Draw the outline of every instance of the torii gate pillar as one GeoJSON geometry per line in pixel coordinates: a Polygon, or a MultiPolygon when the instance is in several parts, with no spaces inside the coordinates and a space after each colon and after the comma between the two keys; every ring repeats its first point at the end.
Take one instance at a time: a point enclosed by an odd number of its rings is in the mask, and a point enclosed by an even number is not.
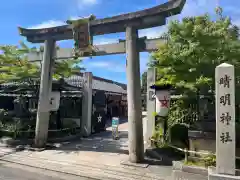
{"type": "Polygon", "coordinates": [[[143,161],[144,159],[143,133],[142,114],[142,109],[141,111],[142,106],[141,97],[140,72],[140,68],[139,51],[137,44],[138,36],[138,31],[136,28],[132,27],[127,27],[126,30],[126,51],[127,61],[126,65],[127,71],[127,88],[128,110],[128,132],[129,154],[129,161],[133,163],[138,163],[143,161]]]}
{"type": "Polygon", "coordinates": [[[52,39],[47,39],[46,41],[45,39],[44,49],[43,62],[41,70],[41,79],[39,95],[39,99],[37,115],[37,119],[35,133],[35,146],[41,148],[45,146],[47,142],[48,134],[49,119],[50,97],[49,97],[52,90],[52,76],[54,61],[55,45],[55,41],[52,39]]]}

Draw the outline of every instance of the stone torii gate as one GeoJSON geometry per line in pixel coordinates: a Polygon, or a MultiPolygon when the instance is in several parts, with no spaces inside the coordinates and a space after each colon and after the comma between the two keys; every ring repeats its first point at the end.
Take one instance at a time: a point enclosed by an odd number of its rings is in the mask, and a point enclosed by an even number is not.
{"type": "MultiPolygon", "coordinates": [[[[138,30],[148,28],[164,25],[166,24],[166,18],[180,13],[184,5],[186,0],[169,0],[169,2],[147,9],[139,11],[101,19],[97,19],[89,21],[89,30],[91,36],[122,32],[126,32],[126,40],[117,44],[98,46],[93,55],[98,55],[117,54],[126,52],[127,60],[126,66],[127,70],[128,117],[129,127],[128,135],[129,137],[129,161],[134,163],[141,162],[144,158],[142,114],[141,111],[140,74],[139,51],[150,51],[156,49],[156,43],[160,41],[154,40],[138,39],[138,30]]],[[[72,26],[68,25],[41,29],[27,29],[19,27],[20,35],[25,36],[29,42],[36,43],[44,43],[44,50],[42,67],[39,100],[36,128],[35,143],[36,147],[43,147],[46,143],[48,134],[49,114],[49,93],[51,92],[52,82],[52,72],[54,61],[61,53],[61,51],[55,53],[55,41],[73,39],[72,26]]],[[[85,54],[84,54],[84,56],[90,56],[85,54]]]]}

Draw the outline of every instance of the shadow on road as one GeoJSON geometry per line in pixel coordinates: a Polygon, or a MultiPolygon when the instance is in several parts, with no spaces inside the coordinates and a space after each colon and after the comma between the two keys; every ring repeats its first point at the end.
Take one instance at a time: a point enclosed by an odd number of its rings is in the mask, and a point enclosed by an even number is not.
{"type": "Polygon", "coordinates": [[[59,151],[63,153],[71,153],[81,151],[86,151],[105,152],[123,154],[128,154],[128,141],[128,132],[119,132],[119,139],[115,141],[112,137],[112,131],[106,131],[96,134],[95,134],[87,138],[83,138],[80,140],[73,141],[56,144],[54,149],[59,151]]]}
{"type": "MultiPolygon", "coordinates": [[[[120,119],[120,127],[121,125],[123,131],[119,131],[119,139],[117,140],[113,139],[112,134],[111,128],[107,128],[108,130],[106,131],[91,135],[90,137],[84,138],[79,138],[78,140],[74,140],[66,142],[50,144],[44,149],[50,152],[50,154],[56,154],[58,157],[58,154],[76,154],[80,153],[84,156],[84,152],[89,155],[89,154],[94,155],[91,153],[86,153],[89,152],[99,152],[109,154],[110,156],[115,154],[116,155],[127,155],[129,154],[128,149],[128,131],[126,131],[127,124],[127,119],[120,119]]],[[[160,159],[158,155],[157,157],[152,156],[151,152],[155,153],[156,155],[156,150],[151,149],[153,150],[148,151],[148,155],[146,152],[146,161],[143,162],[150,165],[160,165],[171,166],[172,164],[172,159],[167,156],[171,156],[170,154],[162,151],[157,150],[157,153],[160,154],[160,159]]],[[[108,123],[107,127],[111,127],[111,122],[108,122],[108,123]]],[[[31,149],[27,149],[31,151],[33,150],[31,149]]],[[[26,149],[25,147],[21,150],[26,149]]]]}

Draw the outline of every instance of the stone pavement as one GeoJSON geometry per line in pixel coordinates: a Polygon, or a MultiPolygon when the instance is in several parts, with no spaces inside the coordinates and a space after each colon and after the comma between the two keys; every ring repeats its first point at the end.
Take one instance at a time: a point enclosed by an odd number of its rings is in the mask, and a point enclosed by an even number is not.
{"type": "Polygon", "coordinates": [[[5,162],[1,161],[0,170],[0,180],[93,180],[93,179],[82,177],[77,176],[59,172],[49,171],[42,169],[30,167],[28,165],[27,169],[26,166],[19,165],[14,163],[5,162]]]}
{"type": "Polygon", "coordinates": [[[187,172],[180,171],[176,170],[174,170],[172,174],[172,179],[175,180],[208,180],[208,176],[207,175],[195,174],[187,172]]]}
{"type": "Polygon", "coordinates": [[[60,144],[55,144],[57,148],[42,151],[40,152],[26,150],[6,155],[1,157],[0,160],[10,162],[12,162],[28,166],[51,170],[71,174],[98,179],[133,180],[137,179],[148,180],[169,179],[172,171],[171,167],[165,166],[159,166],[155,165],[150,162],[146,164],[136,165],[126,164],[128,165],[122,165],[128,160],[127,131],[127,123],[120,124],[120,140],[113,140],[111,136],[111,128],[108,128],[107,131],[96,135],[73,142],[67,142],[60,144]]]}
{"type": "Polygon", "coordinates": [[[13,148],[6,147],[5,144],[0,144],[0,157],[10,154],[15,153],[15,149],[13,148]]]}

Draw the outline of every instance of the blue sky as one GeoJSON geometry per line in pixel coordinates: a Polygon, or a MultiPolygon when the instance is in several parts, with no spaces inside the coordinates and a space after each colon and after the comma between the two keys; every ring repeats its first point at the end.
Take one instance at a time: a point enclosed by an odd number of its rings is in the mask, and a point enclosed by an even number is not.
{"type": "MultiPolygon", "coordinates": [[[[70,18],[75,18],[81,16],[86,16],[93,14],[99,18],[105,17],[138,10],[151,7],[167,1],[168,0],[42,0],[38,1],[30,0],[9,0],[1,2],[0,11],[0,17],[2,17],[0,32],[0,44],[6,44],[17,45],[20,40],[25,40],[18,33],[17,26],[29,28],[37,28],[55,26],[64,24],[65,21],[70,18]]],[[[89,71],[93,72],[94,75],[121,82],[126,83],[126,76],[125,63],[126,59],[125,55],[113,55],[109,56],[106,56],[87,58],[83,61],[83,66],[89,71]]],[[[240,5],[240,0],[188,0],[181,14],[168,19],[168,23],[172,19],[180,19],[186,16],[200,15],[206,12],[213,14],[215,6],[219,5],[224,8],[224,13],[231,17],[235,24],[240,25],[240,13],[239,9],[240,5]]],[[[114,34],[94,37],[94,44],[101,44],[115,42],[119,39],[124,39],[124,33],[114,34]]],[[[158,37],[165,31],[168,25],[160,27],[143,30],[139,32],[140,36],[147,36],[150,38],[158,37]]],[[[146,64],[149,59],[149,53],[141,53],[140,59],[141,63],[141,73],[146,69],[146,64]]],[[[59,47],[73,47],[73,41],[63,41],[59,43],[59,47]]]]}

